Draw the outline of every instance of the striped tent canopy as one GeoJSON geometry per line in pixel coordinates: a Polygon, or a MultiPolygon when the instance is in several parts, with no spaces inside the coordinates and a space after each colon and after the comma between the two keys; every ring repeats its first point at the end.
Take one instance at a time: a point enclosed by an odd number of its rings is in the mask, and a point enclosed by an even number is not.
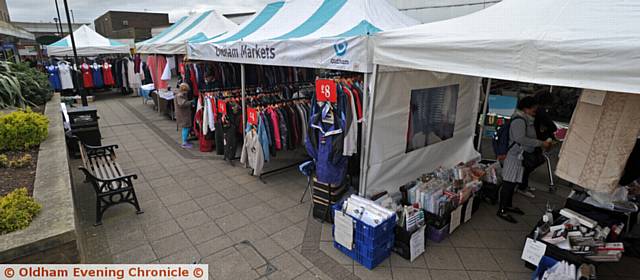
{"type": "Polygon", "coordinates": [[[214,10],[183,17],[176,22],[171,26],[156,36],[150,39],[136,44],[137,53],[158,54],[186,54],[186,49],[185,42],[193,40],[197,42],[204,41],[223,36],[233,29],[237,28],[236,24],[214,10]]]}
{"type": "MultiPolygon", "coordinates": [[[[102,54],[115,54],[120,53],[125,54],[130,53],[130,49],[128,45],[104,37],[93,30],[86,25],[84,25],[73,32],[77,53],[80,56],[94,56],[102,54]]],[[[72,56],[73,54],[71,39],[68,34],[66,37],[54,43],[46,46],[48,56],[72,56]]]]}
{"type": "Polygon", "coordinates": [[[208,40],[188,42],[188,59],[233,62],[255,64],[334,69],[369,73],[372,68],[368,36],[380,31],[400,28],[418,24],[416,20],[404,15],[384,0],[290,0],[270,3],[246,22],[238,27],[236,31],[208,40]]]}

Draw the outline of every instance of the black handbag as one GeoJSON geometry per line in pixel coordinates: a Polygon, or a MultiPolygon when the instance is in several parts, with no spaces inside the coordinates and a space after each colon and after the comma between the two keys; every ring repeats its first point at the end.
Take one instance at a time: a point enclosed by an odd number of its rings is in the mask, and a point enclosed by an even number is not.
{"type": "Polygon", "coordinates": [[[529,152],[523,151],[523,157],[522,164],[524,168],[531,170],[533,170],[545,163],[546,160],[544,156],[541,148],[537,147],[533,152],[529,152]]]}

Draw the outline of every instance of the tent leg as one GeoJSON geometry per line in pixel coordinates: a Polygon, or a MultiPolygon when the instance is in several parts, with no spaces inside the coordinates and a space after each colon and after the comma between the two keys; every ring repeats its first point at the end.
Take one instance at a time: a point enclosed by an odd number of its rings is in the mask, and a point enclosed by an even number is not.
{"type": "Polygon", "coordinates": [[[488,77],[487,86],[485,90],[485,98],[483,104],[483,109],[482,114],[480,120],[480,127],[477,141],[476,150],[482,154],[481,151],[481,147],[482,139],[484,131],[484,120],[485,120],[488,108],[488,100],[490,92],[491,85],[492,83],[492,79],[488,77]]]}
{"type": "Polygon", "coordinates": [[[245,64],[241,64],[241,91],[242,119],[242,129],[243,133],[244,133],[246,126],[246,97],[246,89],[245,68],[245,64]]]}
{"type": "Polygon", "coordinates": [[[375,89],[379,65],[375,64],[373,69],[373,73],[371,78],[372,82],[370,91],[368,90],[369,86],[368,82],[367,75],[365,75],[365,94],[369,92],[370,96],[366,98],[368,107],[365,112],[365,116],[366,125],[364,130],[365,136],[362,142],[362,151],[363,149],[362,158],[363,156],[362,163],[361,174],[359,190],[359,196],[366,196],[368,179],[369,163],[370,154],[371,148],[370,141],[372,136],[374,112],[375,94],[375,89]]]}

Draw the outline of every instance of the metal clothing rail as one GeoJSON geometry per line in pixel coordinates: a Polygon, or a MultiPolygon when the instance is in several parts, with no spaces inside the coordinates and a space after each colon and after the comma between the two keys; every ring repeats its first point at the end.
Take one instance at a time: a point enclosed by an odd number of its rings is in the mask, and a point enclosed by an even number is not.
{"type": "MultiPolygon", "coordinates": [[[[267,183],[264,179],[264,177],[271,175],[296,167],[305,162],[311,160],[308,157],[303,160],[301,160],[295,163],[291,164],[278,168],[265,172],[261,173],[258,177],[261,182],[265,184],[267,183]]],[[[253,171],[249,174],[253,174],[253,171]]]]}

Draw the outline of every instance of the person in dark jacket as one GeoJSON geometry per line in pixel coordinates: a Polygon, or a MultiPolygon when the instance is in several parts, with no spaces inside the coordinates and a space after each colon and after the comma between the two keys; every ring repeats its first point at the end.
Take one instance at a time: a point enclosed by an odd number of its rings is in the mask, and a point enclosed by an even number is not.
{"type": "Polygon", "coordinates": [[[175,112],[175,116],[177,124],[181,129],[182,148],[189,149],[193,147],[188,141],[188,139],[192,125],[192,112],[192,102],[193,101],[189,100],[188,94],[191,88],[185,83],[181,83],[178,90],[175,94],[174,101],[175,112]]]}
{"type": "Polygon", "coordinates": [[[536,100],[532,97],[525,97],[518,102],[517,109],[512,116],[509,128],[509,149],[503,164],[502,174],[503,182],[500,190],[499,199],[499,208],[497,216],[511,223],[518,222],[508,213],[514,213],[524,215],[522,210],[512,205],[512,199],[517,186],[520,186],[519,193],[530,193],[529,197],[535,196],[527,190],[528,184],[528,176],[533,170],[523,167],[523,152],[533,152],[536,148],[541,147],[547,150],[551,145],[551,141],[542,141],[537,139],[535,129],[533,124],[536,117],[537,107],[536,100]]]}
{"type": "Polygon", "coordinates": [[[550,92],[544,92],[536,95],[536,100],[538,107],[535,116],[534,126],[536,130],[537,138],[543,141],[550,139],[555,140],[555,135],[553,134],[557,131],[557,127],[554,122],[549,112],[553,101],[553,98],[550,92]]]}

